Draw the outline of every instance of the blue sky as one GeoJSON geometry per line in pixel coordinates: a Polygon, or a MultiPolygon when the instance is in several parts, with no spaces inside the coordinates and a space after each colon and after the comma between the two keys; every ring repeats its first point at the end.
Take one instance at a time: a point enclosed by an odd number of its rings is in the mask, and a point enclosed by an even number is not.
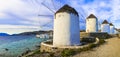
{"type": "Polygon", "coordinates": [[[120,28],[120,23],[119,25],[120,19],[120,1],[118,0],[53,0],[53,2],[52,4],[52,0],[0,0],[0,32],[5,32],[11,34],[15,33],[19,33],[27,31],[45,30],[49,30],[53,29],[53,19],[54,21],[53,17],[54,13],[52,12],[53,10],[54,12],[56,11],[65,4],[67,4],[75,8],[78,12],[80,16],[79,18],[80,20],[80,29],[85,29],[85,19],[88,15],[92,13],[93,15],[94,13],[95,17],[96,15],[99,21],[99,23],[100,25],[102,21],[106,19],[107,20],[110,22],[112,22],[115,26],[116,28],[120,28]],[[42,3],[46,5],[48,7],[52,10],[51,12],[49,9],[48,9],[40,3],[42,3]],[[37,16],[39,15],[51,15],[49,16],[37,16]]]}

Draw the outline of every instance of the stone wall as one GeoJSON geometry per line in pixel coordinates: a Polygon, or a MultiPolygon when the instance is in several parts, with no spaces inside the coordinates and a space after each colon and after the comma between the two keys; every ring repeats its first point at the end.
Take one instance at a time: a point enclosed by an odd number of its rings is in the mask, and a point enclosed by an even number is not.
{"type": "MultiPolygon", "coordinates": [[[[51,44],[45,43],[47,42],[49,41],[46,41],[46,42],[42,42],[41,45],[40,51],[43,52],[60,52],[66,49],[77,49],[87,47],[89,46],[89,44],[78,46],[64,46],[56,47],[51,44]]],[[[95,42],[92,43],[97,44],[99,43],[99,39],[97,37],[95,42]]]]}
{"type": "Polygon", "coordinates": [[[43,52],[59,52],[64,50],[65,49],[73,49],[84,48],[82,47],[86,46],[88,45],[80,46],[67,46],[55,47],[53,45],[47,44],[43,42],[42,41],[40,51],[43,52]]]}
{"type": "Polygon", "coordinates": [[[48,52],[52,52],[50,51],[56,47],[53,48],[52,45],[46,44],[43,42],[42,41],[40,51],[43,52],[47,51],[48,52]]]}
{"type": "Polygon", "coordinates": [[[110,38],[111,36],[107,33],[103,32],[99,32],[95,33],[97,32],[93,33],[80,32],[80,37],[93,37],[97,38],[95,37],[102,38],[110,38]]]}

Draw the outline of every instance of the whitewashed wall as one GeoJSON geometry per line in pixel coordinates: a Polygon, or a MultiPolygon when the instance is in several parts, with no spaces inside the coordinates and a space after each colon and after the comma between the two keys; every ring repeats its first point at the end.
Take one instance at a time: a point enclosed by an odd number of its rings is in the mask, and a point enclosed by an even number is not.
{"type": "Polygon", "coordinates": [[[110,34],[115,34],[114,30],[114,26],[110,26],[110,34]]]}
{"type": "Polygon", "coordinates": [[[86,32],[98,32],[98,20],[95,18],[88,18],[90,19],[86,19],[86,32]]]}
{"type": "Polygon", "coordinates": [[[106,33],[110,34],[110,28],[109,24],[102,24],[101,27],[101,32],[108,32],[106,33]]]}
{"type": "Polygon", "coordinates": [[[65,46],[69,45],[67,46],[72,45],[80,45],[80,35],[79,31],[80,33],[79,28],[79,17],[73,14],[65,13],[67,12],[63,12],[61,13],[57,13],[54,20],[54,29],[53,44],[55,46],[65,46]]]}
{"type": "Polygon", "coordinates": [[[117,34],[120,33],[116,30],[114,30],[116,35],[117,34]]]}

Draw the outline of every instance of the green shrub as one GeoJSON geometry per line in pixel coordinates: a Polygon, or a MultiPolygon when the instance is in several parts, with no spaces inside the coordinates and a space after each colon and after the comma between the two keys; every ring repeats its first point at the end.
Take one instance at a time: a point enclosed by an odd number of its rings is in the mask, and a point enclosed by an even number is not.
{"type": "Polygon", "coordinates": [[[84,47],[83,46],[82,51],[86,51],[90,50],[90,47],[84,47]]]}
{"type": "Polygon", "coordinates": [[[75,54],[75,51],[71,49],[66,49],[62,51],[61,54],[62,57],[68,57],[75,54]]]}
{"type": "Polygon", "coordinates": [[[33,54],[40,54],[41,53],[40,50],[35,50],[33,54]]]}
{"type": "Polygon", "coordinates": [[[120,38],[119,34],[116,34],[116,35],[120,40],[120,38]]]}
{"type": "Polygon", "coordinates": [[[77,49],[78,52],[82,52],[83,51],[82,48],[77,49]]]}
{"type": "Polygon", "coordinates": [[[97,46],[97,44],[89,44],[88,48],[89,46],[89,48],[93,48],[97,46]]]}
{"type": "Polygon", "coordinates": [[[54,53],[50,52],[49,54],[51,55],[48,57],[54,57],[54,53]]]}
{"type": "Polygon", "coordinates": [[[78,52],[87,51],[95,47],[97,47],[97,44],[90,44],[86,47],[85,47],[77,49],[78,52]]]}
{"type": "Polygon", "coordinates": [[[105,43],[105,40],[103,39],[99,39],[99,44],[98,42],[99,45],[105,43]]]}
{"type": "Polygon", "coordinates": [[[61,52],[61,56],[64,57],[68,57],[75,54],[77,52],[87,51],[92,49],[93,48],[105,43],[105,40],[103,39],[99,39],[99,43],[97,44],[92,43],[90,44],[86,47],[80,48],[76,50],[66,49],[61,52]]]}
{"type": "Polygon", "coordinates": [[[95,42],[95,38],[93,37],[83,37],[82,39],[81,37],[81,42],[91,43],[95,42]]]}

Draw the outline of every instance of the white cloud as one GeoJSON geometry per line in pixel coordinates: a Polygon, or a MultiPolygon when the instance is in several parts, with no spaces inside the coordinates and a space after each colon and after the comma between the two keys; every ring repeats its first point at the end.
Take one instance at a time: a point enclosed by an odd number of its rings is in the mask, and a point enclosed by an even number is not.
{"type": "MultiPolygon", "coordinates": [[[[54,11],[55,10],[52,2],[51,1],[51,0],[0,0],[0,23],[2,19],[2,22],[4,18],[4,20],[7,19],[9,21],[16,21],[13,23],[17,25],[10,25],[12,24],[8,25],[2,24],[1,23],[0,28],[17,28],[15,29],[22,28],[28,28],[27,26],[29,25],[30,28],[35,27],[44,27],[44,29],[52,29],[49,27],[53,25],[53,19],[54,21],[53,17],[43,17],[39,16],[38,18],[39,13],[41,15],[53,15],[55,14],[51,12],[51,11],[41,4],[44,1],[45,1],[44,4],[54,11]],[[20,25],[18,28],[17,24],[20,23],[20,25]],[[47,26],[43,26],[45,25],[47,24],[47,26]]],[[[54,0],[55,8],[57,8],[56,10],[60,8],[63,4],[67,3],[76,9],[79,13],[79,16],[81,13],[84,17],[85,18],[90,14],[92,13],[96,15],[94,16],[97,16],[99,21],[101,22],[105,19],[109,20],[109,21],[114,23],[115,24],[113,25],[117,25],[116,27],[118,27],[118,25],[117,24],[119,23],[115,23],[117,21],[115,20],[119,20],[120,22],[120,1],[118,0],[95,0],[89,3],[87,3],[83,2],[86,0],[66,0],[62,1],[58,0],[54,0]]],[[[85,22],[84,22],[80,24],[82,25],[80,26],[85,26],[85,22]]],[[[79,19],[84,21],[86,20],[84,19],[79,19]]]]}
{"type": "Polygon", "coordinates": [[[15,34],[28,31],[37,31],[43,29],[41,27],[35,26],[30,26],[18,25],[0,25],[0,33],[3,32],[11,34],[17,33],[15,34]]]}
{"type": "MultiPolygon", "coordinates": [[[[5,17],[3,16],[8,15],[6,12],[14,14],[16,16],[11,16],[14,17],[18,16],[27,20],[29,20],[35,22],[41,21],[41,24],[43,22],[47,22],[48,21],[49,23],[49,19],[50,19],[52,18],[48,18],[46,17],[47,18],[37,16],[40,14],[43,15],[49,15],[47,14],[52,15],[54,14],[52,13],[51,12],[51,11],[44,6],[40,4],[34,4],[36,3],[35,0],[33,1],[31,0],[30,2],[30,0],[26,2],[23,1],[25,0],[1,0],[0,5],[4,5],[2,6],[0,6],[0,17],[5,17]]],[[[42,1],[43,0],[39,1],[41,4],[42,1]]]]}
{"type": "Polygon", "coordinates": [[[29,28],[27,29],[32,28],[39,28],[41,27],[34,26],[30,26],[18,25],[0,25],[0,29],[3,28],[17,28],[15,29],[20,28],[29,28]]]}
{"type": "Polygon", "coordinates": [[[33,25],[36,26],[41,26],[48,23],[51,24],[49,23],[53,23],[53,19],[49,17],[41,17],[43,18],[39,17],[30,17],[26,19],[30,20],[28,21],[21,21],[20,23],[33,25]]]}

